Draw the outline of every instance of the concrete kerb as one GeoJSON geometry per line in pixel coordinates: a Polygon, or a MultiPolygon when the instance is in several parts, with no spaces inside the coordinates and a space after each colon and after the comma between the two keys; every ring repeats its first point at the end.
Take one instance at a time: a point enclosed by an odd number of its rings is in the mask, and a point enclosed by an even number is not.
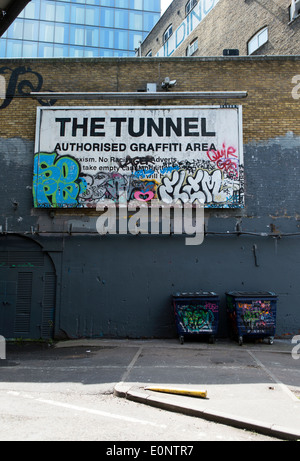
{"type": "MultiPolygon", "coordinates": [[[[202,403],[197,402],[196,398],[178,395],[154,392],[146,389],[149,385],[142,382],[128,382],[129,374],[128,371],[122,376],[122,381],[115,384],[114,391],[115,396],[162,409],[204,419],[226,425],[255,432],[268,436],[283,440],[293,441],[300,440],[300,426],[298,429],[298,424],[299,418],[295,420],[294,426],[290,427],[286,426],[279,421],[275,424],[276,419],[272,415],[269,421],[253,418],[253,414],[248,416],[244,414],[234,414],[224,408],[220,407],[220,409],[210,407],[210,402],[205,403],[205,399],[200,399],[202,403]]],[[[133,347],[139,349],[129,366],[130,372],[134,369],[136,361],[140,356],[141,350],[145,350],[149,347],[155,350],[157,348],[165,348],[174,352],[181,350],[189,350],[205,352],[206,350],[218,352],[225,348],[231,351],[238,350],[248,352],[259,352],[280,353],[283,357],[291,353],[291,346],[289,341],[276,341],[276,345],[270,347],[265,345],[247,345],[247,348],[240,349],[234,342],[220,342],[213,346],[200,343],[179,345],[178,340],[123,340],[86,340],[80,341],[76,340],[59,343],[55,347],[86,346],[107,346],[124,347],[124,343],[128,347],[133,347]]],[[[292,417],[292,406],[285,409],[292,417]]],[[[274,381],[278,388],[282,391],[280,382],[274,381]]],[[[256,362],[254,369],[261,368],[260,364],[256,362]]],[[[269,376],[272,382],[277,378],[273,376],[269,376]]],[[[268,373],[267,369],[263,367],[263,372],[268,373]]],[[[295,404],[300,406],[300,400],[295,404]]],[[[281,420],[286,422],[286,416],[281,420]]],[[[287,395],[285,391],[281,395],[287,395]]],[[[285,405],[282,401],[280,405],[285,405]]],[[[274,404],[278,403],[277,399],[274,404]]]]}
{"type": "Polygon", "coordinates": [[[270,424],[248,418],[238,417],[219,411],[208,409],[201,410],[196,408],[189,397],[165,396],[155,395],[155,393],[150,391],[145,391],[143,388],[133,387],[124,383],[118,383],[114,389],[114,395],[121,398],[125,398],[129,400],[173,412],[184,414],[188,416],[197,417],[210,421],[231,426],[240,429],[251,431],[283,440],[294,441],[300,440],[300,431],[293,431],[275,424],[270,424]]]}

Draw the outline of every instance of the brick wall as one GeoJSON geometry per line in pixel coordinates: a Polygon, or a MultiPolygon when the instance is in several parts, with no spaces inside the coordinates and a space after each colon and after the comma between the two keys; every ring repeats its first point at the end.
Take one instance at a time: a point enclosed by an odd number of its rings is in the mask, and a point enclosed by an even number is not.
{"type": "MultiPolygon", "coordinates": [[[[296,135],[300,135],[299,101],[292,98],[291,91],[296,86],[292,82],[293,77],[300,74],[300,57],[258,57],[198,58],[143,58],[83,60],[3,60],[0,69],[0,75],[5,76],[7,88],[16,87],[7,101],[0,100],[0,136],[4,138],[22,137],[23,139],[34,140],[37,101],[20,95],[17,89],[23,86],[24,92],[37,88],[38,76],[42,80],[41,91],[116,91],[123,92],[145,90],[147,83],[157,83],[159,91],[162,81],[167,77],[178,80],[174,91],[209,91],[244,90],[248,91],[248,98],[242,101],[244,118],[244,143],[255,140],[263,140],[285,135],[291,131],[296,135]],[[15,74],[15,82],[13,86],[13,70],[15,74]]],[[[146,103],[137,99],[130,101],[86,101],[82,100],[72,101],[57,101],[55,106],[72,105],[142,105],[146,103]]],[[[221,104],[225,101],[215,100],[209,101],[203,100],[188,101],[188,105],[199,104],[221,104]]],[[[160,103],[165,105],[184,104],[179,99],[160,103]]],[[[145,104],[156,105],[158,101],[150,100],[145,104]]],[[[229,104],[238,104],[238,100],[228,100],[229,104]]]]}
{"type": "MultiPolygon", "coordinates": [[[[239,49],[241,55],[247,55],[247,43],[257,31],[266,26],[269,28],[269,41],[258,50],[254,54],[267,55],[295,55],[300,53],[300,42],[299,38],[300,18],[290,22],[289,11],[291,0],[262,0],[258,2],[254,0],[220,0],[199,25],[177,49],[172,56],[185,56],[187,46],[197,37],[199,47],[194,56],[222,56],[224,49],[239,49]]],[[[146,55],[151,48],[154,57],[163,45],[162,36],[167,26],[172,23],[174,33],[185,18],[185,0],[175,0],[151,32],[142,45],[142,56],[146,55]]]]}

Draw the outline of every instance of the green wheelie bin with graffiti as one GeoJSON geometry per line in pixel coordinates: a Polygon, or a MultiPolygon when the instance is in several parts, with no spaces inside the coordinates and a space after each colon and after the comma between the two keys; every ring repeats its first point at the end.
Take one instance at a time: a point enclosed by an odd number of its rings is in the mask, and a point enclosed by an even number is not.
{"type": "Polygon", "coordinates": [[[186,337],[201,336],[207,337],[210,343],[214,343],[217,334],[219,321],[219,309],[220,301],[218,295],[213,292],[195,292],[191,293],[177,293],[172,295],[172,299],[178,336],[181,344],[183,344],[186,337]]]}

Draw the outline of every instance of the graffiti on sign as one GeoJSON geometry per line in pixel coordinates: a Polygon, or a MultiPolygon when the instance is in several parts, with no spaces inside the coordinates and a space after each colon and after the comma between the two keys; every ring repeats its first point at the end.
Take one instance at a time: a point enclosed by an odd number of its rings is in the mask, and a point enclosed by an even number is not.
{"type": "Polygon", "coordinates": [[[135,199],[141,202],[150,203],[153,199],[168,204],[177,202],[184,203],[204,203],[207,208],[236,208],[244,206],[243,177],[244,173],[241,131],[241,110],[240,106],[227,108],[216,106],[209,107],[139,108],[112,108],[108,107],[92,108],[38,108],[36,150],[34,177],[34,203],[36,207],[96,207],[99,201],[112,200],[119,203],[125,196],[128,201],[135,199]]]}

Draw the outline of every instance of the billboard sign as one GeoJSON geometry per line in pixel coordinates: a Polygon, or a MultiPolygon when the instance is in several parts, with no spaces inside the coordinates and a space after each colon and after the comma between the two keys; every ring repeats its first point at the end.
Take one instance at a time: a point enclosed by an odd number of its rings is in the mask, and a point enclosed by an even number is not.
{"type": "Polygon", "coordinates": [[[37,117],[33,187],[34,206],[38,208],[95,208],[100,201],[111,200],[117,202],[135,200],[143,202],[150,202],[155,199],[168,204],[178,201],[182,203],[194,203],[198,200],[208,208],[238,208],[244,205],[243,175],[242,106],[224,107],[219,106],[130,107],[120,107],[38,107],[37,117]]]}

